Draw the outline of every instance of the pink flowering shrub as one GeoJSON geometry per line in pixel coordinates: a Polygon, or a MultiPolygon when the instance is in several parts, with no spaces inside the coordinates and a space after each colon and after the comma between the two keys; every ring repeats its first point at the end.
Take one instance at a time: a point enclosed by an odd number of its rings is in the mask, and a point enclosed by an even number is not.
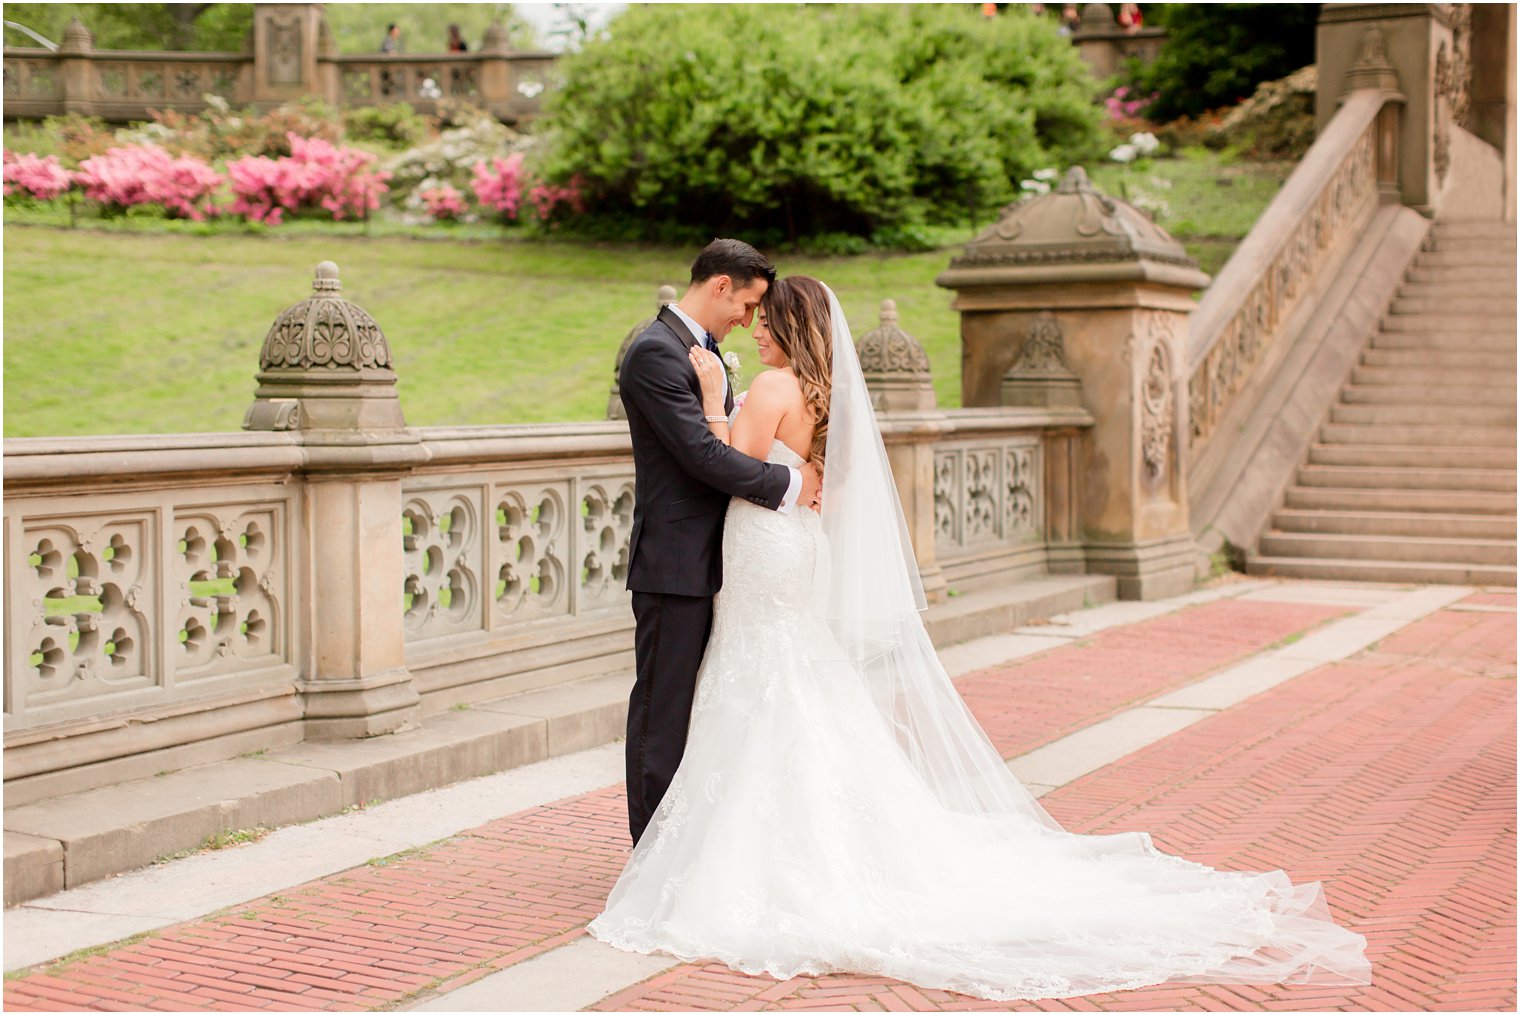
{"type": "Polygon", "coordinates": [[[159,205],[172,215],[198,220],[206,217],[200,203],[221,185],[222,177],[204,162],[189,156],[174,157],[162,149],[151,145],[123,145],[83,160],[75,176],[86,196],[109,208],[122,209],[137,205],[159,205]]]}
{"type": "Polygon", "coordinates": [[[567,206],[572,212],[579,214],[584,210],[583,196],[579,184],[579,178],[572,178],[566,186],[543,184],[536,185],[529,191],[529,196],[535,207],[539,219],[547,221],[561,205],[567,206]]]}
{"type": "Polygon", "coordinates": [[[420,196],[427,214],[434,219],[456,221],[463,217],[467,211],[464,195],[449,183],[420,192],[420,196]]]}
{"type": "Polygon", "coordinates": [[[525,181],[522,153],[514,153],[505,159],[493,158],[489,166],[485,161],[477,162],[473,168],[474,178],[471,185],[477,199],[482,206],[502,213],[505,218],[515,220],[521,206],[525,181]]]}
{"type": "Polygon", "coordinates": [[[227,211],[276,226],[281,222],[286,211],[321,208],[337,219],[360,216],[379,207],[381,194],[387,190],[388,171],[370,169],[377,156],[357,149],[337,147],[322,138],[303,138],[293,132],[286,135],[293,154],[275,159],[262,156],[249,156],[226,164],[234,199],[227,211]]]}
{"type": "Polygon", "coordinates": [[[28,153],[18,155],[7,148],[3,154],[3,193],[7,196],[20,192],[40,200],[51,200],[69,189],[72,182],[70,173],[61,166],[58,158],[52,155],[44,156],[28,153]]]}
{"type": "Polygon", "coordinates": [[[1131,120],[1136,118],[1153,102],[1159,97],[1159,92],[1154,92],[1147,96],[1141,96],[1126,86],[1119,86],[1103,103],[1111,120],[1131,120]]]}

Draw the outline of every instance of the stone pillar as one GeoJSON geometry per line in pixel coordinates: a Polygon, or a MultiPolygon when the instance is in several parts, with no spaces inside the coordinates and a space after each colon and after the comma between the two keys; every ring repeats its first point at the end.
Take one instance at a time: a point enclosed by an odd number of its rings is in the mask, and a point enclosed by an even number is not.
{"type": "Polygon", "coordinates": [[[328,94],[318,67],[318,56],[323,47],[322,37],[326,32],[322,3],[256,3],[254,7],[254,55],[253,102],[261,106],[274,106],[312,93],[331,101],[336,97],[328,94]]]}
{"type": "Polygon", "coordinates": [[[58,64],[64,112],[94,115],[94,78],[91,65],[93,50],[93,36],[78,18],[74,16],[66,27],[58,51],[58,64]]]}
{"type": "MultiPolygon", "coordinates": [[[[641,321],[628,331],[621,343],[616,356],[614,370],[614,381],[610,391],[606,417],[610,420],[621,420],[626,418],[620,395],[620,372],[628,349],[633,340],[654,323],[656,317],[652,316],[641,321]]],[[[677,301],[676,289],[670,285],[661,285],[657,292],[656,316],[661,308],[677,301]]]]}
{"type": "Polygon", "coordinates": [[[1316,100],[1317,129],[1323,130],[1349,89],[1365,85],[1370,53],[1386,66],[1405,98],[1397,132],[1398,152],[1396,174],[1403,203],[1433,215],[1450,160],[1450,118],[1438,100],[1437,66],[1443,52],[1451,54],[1452,36],[1449,4],[1322,4],[1316,42],[1318,89],[1316,100]],[[1376,41],[1368,41],[1368,29],[1377,31],[1376,41]]]}
{"type": "Polygon", "coordinates": [[[1185,349],[1193,293],[1209,281],[1177,242],[1135,207],[1095,191],[1081,167],[1071,168],[1056,191],[1008,206],[998,221],[973,239],[936,282],[957,292],[953,305],[962,315],[963,403],[969,407],[1005,404],[1005,397],[1025,405],[1059,405],[1079,387],[1081,402],[1096,422],[1075,444],[1075,474],[1063,486],[1081,501],[1067,516],[1077,518],[1088,571],[1117,575],[1120,597],[1149,599],[1176,594],[1192,586],[1194,551],[1188,521],[1183,449],[1187,426],[1185,349]]]}
{"type": "Polygon", "coordinates": [[[400,729],[416,714],[419,697],[404,659],[404,587],[402,478],[423,458],[418,436],[406,427],[397,396],[387,341],[371,316],[341,297],[337,265],[325,261],[317,266],[312,296],[290,307],[277,318],[263,342],[255,401],[245,417],[244,429],[291,431],[306,452],[304,526],[308,556],[305,625],[312,637],[306,672],[297,685],[303,697],[307,739],[334,739],[375,735],[400,729]]]}
{"type": "Polygon", "coordinates": [[[480,105],[501,120],[509,120],[517,97],[513,91],[514,77],[508,56],[511,51],[509,34],[505,26],[498,22],[493,22],[485,31],[480,49],[482,59],[479,65],[478,85],[480,96],[480,105]]]}
{"type": "Polygon", "coordinates": [[[857,350],[863,375],[883,431],[884,442],[916,558],[926,598],[930,603],[944,601],[948,584],[936,561],[934,493],[934,442],[950,429],[945,415],[938,411],[928,358],[919,341],[899,327],[895,301],[889,299],[882,302],[878,327],[858,339],[857,350]]]}

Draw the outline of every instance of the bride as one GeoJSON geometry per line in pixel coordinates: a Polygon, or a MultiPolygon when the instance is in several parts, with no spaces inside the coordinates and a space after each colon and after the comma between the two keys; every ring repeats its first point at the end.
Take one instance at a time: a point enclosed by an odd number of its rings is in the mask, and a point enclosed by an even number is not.
{"type": "MultiPolygon", "coordinates": [[[[925,607],[905,524],[847,323],[834,294],[815,279],[793,275],[768,288],[754,333],[762,364],[776,368],[756,378],[733,422],[713,422],[715,434],[751,456],[796,467],[810,459],[823,470],[822,511],[773,512],[736,497],[730,503],[723,540],[723,575],[680,768],[590,933],[621,949],[724,962],[738,971],[781,978],[836,972],[874,974],[994,1000],[1058,998],[1171,982],[1369,983],[1364,938],[1332,923],[1318,883],[1293,886],[1283,873],[1222,872],[1159,851],[1145,833],[1078,835],[1062,830],[1007,769],[940,665],[917,612],[925,607]]],[[[722,416],[722,366],[700,346],[692,353],[710,415],[722,416]]]]}

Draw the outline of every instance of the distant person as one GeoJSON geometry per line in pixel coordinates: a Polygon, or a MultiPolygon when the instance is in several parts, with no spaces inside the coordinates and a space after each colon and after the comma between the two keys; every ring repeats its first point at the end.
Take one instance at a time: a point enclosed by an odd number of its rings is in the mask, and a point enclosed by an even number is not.
{"type": "Polygon", "coordinates": [[[987,2],[981,4],[981,12],[984,17],[989,18],[997,17],[998,11],[998,7],[997,3],[987,2]]]}
{"type": "Polygon", "coordinates": [[[1143,15],[1137,3],[1127,2],[1121,4],[1117,19],[1120,27],[1127,33],[1137,33],[1143,25],[1143,15]]]}
{"type": "Polygon", "coordinates": [[[450,24],[447,28],[448,33],[447,48],[447,52],[467,52],[468,48],[466,43],[463,39],[458,24],[450,24]]]}
{"type": "Polygon", "coordinates": [[[386,29],[385,35],[380,46],[380,52],[393,54],[400,53],[402,49],[401,36],[399,26],[395,23],[389,23],[386,29]]]}
{"type": "Polygon", "coordinates": [[[1070,36],[1078,30],[1081,22],[1081,16],[1077,4],[1073,3],[1064,4],[1061,14],[1059,31],[1062,36],[1070,36]]]}
{"type": "Polygon", "coordinates": [[[1047,14],[1045,4],[1041,3],[1032,3],[1028,5],[1031,14],[1038,17],[1043,17],[1047,14]]]}

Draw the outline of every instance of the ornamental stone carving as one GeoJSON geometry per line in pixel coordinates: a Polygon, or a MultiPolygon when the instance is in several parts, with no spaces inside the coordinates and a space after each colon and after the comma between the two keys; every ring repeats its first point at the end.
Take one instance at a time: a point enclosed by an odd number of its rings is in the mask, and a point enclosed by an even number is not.
{"type": "Polygon", "coordinates": [[[983,552],[991,545],[1019,546],[1042,539],[1044,520],[1041,483],[1042,457],[1037,439],[1016,437],[994,442],[936,448],[933,469],[934,531],[937,556],[951,560],[968,553],[983,552]]]}
{"type": "Polygon", "coordinates": [[[656,315],[643,320],[632,327],[622,341],[616,356],[614,370],[614,381],[610,390],[606,419],[626,419],[620,395],[620,372],[629,347],[635,338],[654,323],[660,309],[677,301],[676,289],[670,285],[663,285],[658,288],[657,297],[656,315]]]}
{"type": "Polygon", "coordinates": [[[317,265],[312,295],[281,312],[267,333],[260,354],[259,388],[242,426],[249,430],[328,430],[395,429],[406,426],[395,390],[396,380],[388,344],[376,321],[366,311],[342,297],[337,265],[327,260],[317,265]]]}
{"type": "Polygon", "coordinates": [[[1049,311],[1042,311],[1031,320],[1014,362],[1001,381],[1001,404],[1009,406],[1032,407],[1080,406],[1081,402],[1081,381],[1066,363],[1063,332],[1057,318],[1049,311]]]}
{"type": "Polygon", "coordinates": [[[366,311],[342,297],[337,265],[329,260],[317,264],[312,296],[295,304],[280,314],[266,335],[260,357],[260,370],[300,368],[349,369],[389,368],[392,363],[388,345],[378,325],[366,311]]]}
{"type": "Polygon", "coordinates": [[[1034,196],[1006,206],[997,221],[973,238],[936,283],[953,289],[976,280],[970,269],[990,267],[1125,261],[1158,262],[1196,270],[1196,265],[1179,242],[1137,208],[1097,191],[1081,166],[1072,166],[1053,193],[1034,196]]]}
{"type": "Polygon", "coordinates": [[[1141,385],[1142,439],[1142,459],[1153,478],[1163,475],[1167,468],[1176,422],[1172,374],[1165,340],[1160,340],[1153,346],[1141,385]]]}
{"type": "Polygon", "coordinates": [[[899,327],[895,301],[888,299],[881,304],[879,325],[858,339],[857,350],[861,369],[874,406],[879,411],[927,411],[936,406],[928,357],[918,340],[899,327]]]}

